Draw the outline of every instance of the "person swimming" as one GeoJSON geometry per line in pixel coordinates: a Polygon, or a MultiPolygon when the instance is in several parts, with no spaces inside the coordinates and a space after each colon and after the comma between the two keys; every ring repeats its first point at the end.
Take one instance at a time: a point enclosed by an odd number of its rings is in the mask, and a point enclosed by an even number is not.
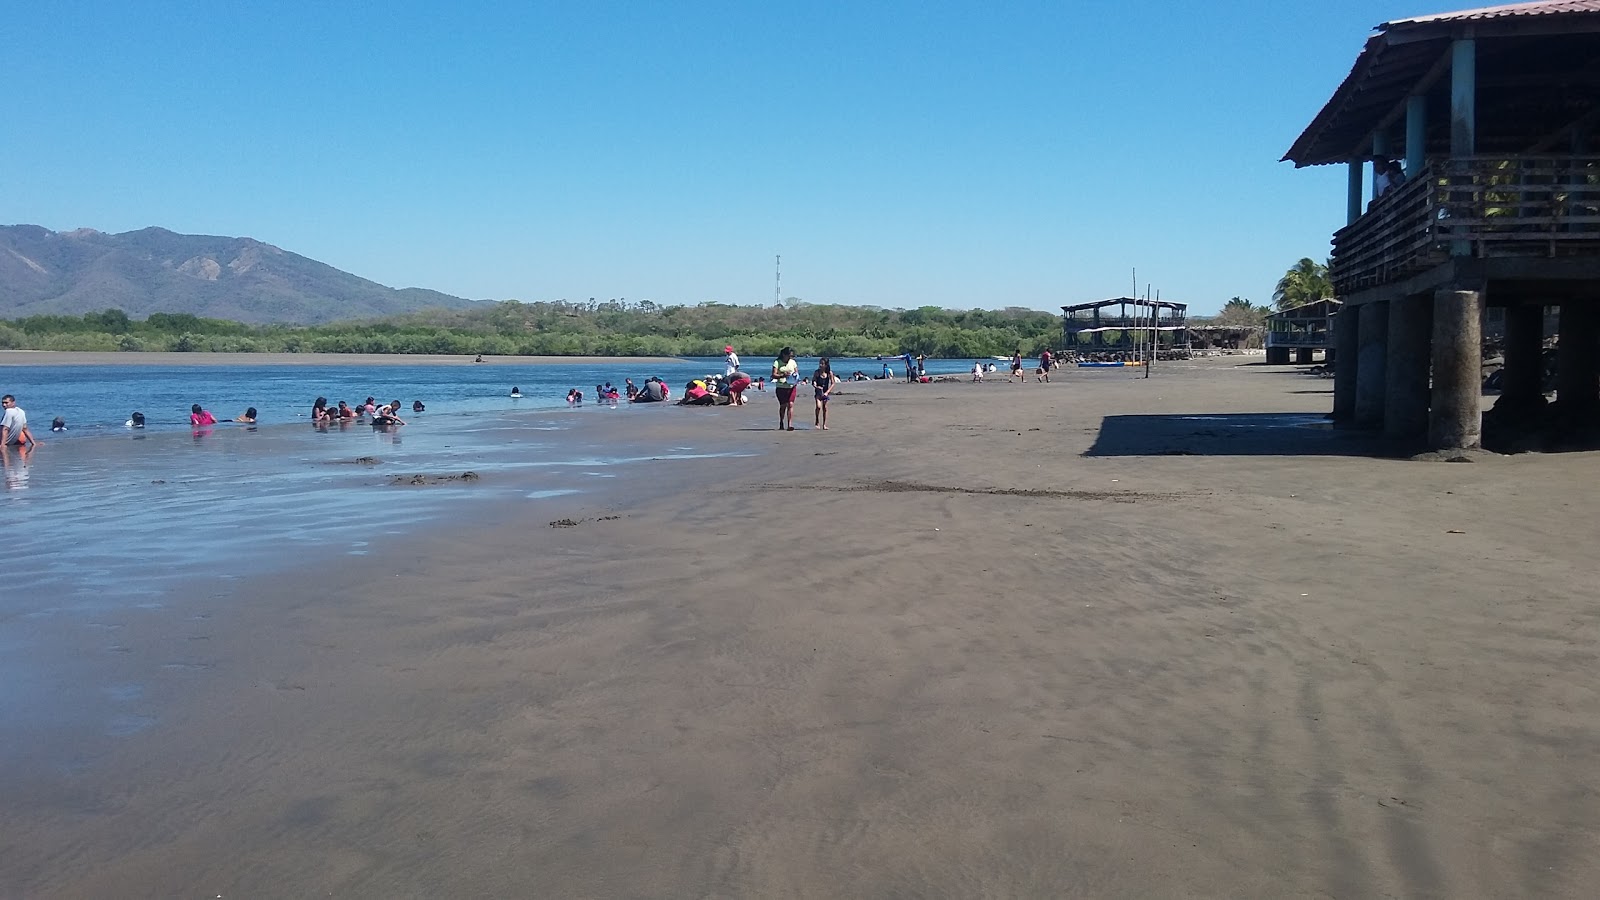
{"type": "Polygon", "coordinates": [[[144,428],[146,423],[145,416],[142,412],[138,411],[132,412],[129,420],[125,423],[127,428],[144,428]]]}
{"type": "Polygon", "coordinates": [[[257,416],[257,411],[255,407],[249,407],[246,411],[239,416],[235,418],[234,422],[248,424],[256,424],[257,416]]]}
{"type": "Polygon", "coordinates": [[[519,387],[513,386],[511,389],[509,396],[514,399],[518,399],[522,397],[519,387]]]}
{"type": "Polygon", "coordinates": [[[53,419],[51,426],[51,432],[62,432],[66,430],[66,420],[62,417],[58,416],[53,419]]]}
{"type": "Polygon", "coordinates": [[[569,391],[567,398],[568,405],[580,405],[583,401],[583,393],[579,390],[574,388],[569,391]]]}
{"type": "Polygon", "coordinates": [[[412,409],[414,413],[420,413],[424,411],[425,407],[422,401],[418,400],[413,400],[412,409]]]}

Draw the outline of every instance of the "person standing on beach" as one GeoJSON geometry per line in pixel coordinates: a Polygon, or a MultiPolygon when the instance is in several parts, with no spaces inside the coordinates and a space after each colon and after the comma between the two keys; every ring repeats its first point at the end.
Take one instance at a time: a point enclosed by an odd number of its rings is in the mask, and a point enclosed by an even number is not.
{"type": "Polygon", "coordinates": [[[783,347],[772,365],[772,380],[779,405],[779,421],[778,430],[795,430],[792,421],[794,396],[798,379],[798,363],[794,360],[792,347],[783,347]]]}
{"type": "Polygon", "coordinates": [[[814,425],[827,431],[828,405],[832,388],[836,385],[838,378],[831,370],[829,357],[821,357],[811,379],[814,390],[815,401],[814,425]]]}
{"type": "Polygon", "coordinates": [[[740,361],[739,357],[732,346],[725,346],[725,370],[724,375],[731,381],[739,371],[740,367],[740,361]]]}
{"type": "Polygon", "coordinates": [[[37,443],[29,429],[25,411],[17,405],[13,395],[7,394],[0,398],[0,406],[3,406],[4,412],[0,419],[0,446],[31,446],[37,443]]]}
{"type": "Polygon", "coordinates": [[[1049,374],[1053,364],[1053,359],[1052,355],[1048,349],[1044,349],[1040,355],[1040,362],[1038,380],[1042,382],[1049,382],[1049,374]]]}

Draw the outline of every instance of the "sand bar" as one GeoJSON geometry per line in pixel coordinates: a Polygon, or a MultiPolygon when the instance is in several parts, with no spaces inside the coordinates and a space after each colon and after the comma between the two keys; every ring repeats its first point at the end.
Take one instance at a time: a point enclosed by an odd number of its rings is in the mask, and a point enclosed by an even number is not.
{"type": "MultiPolygon", "coordinates": [[[[0,350],[0,366],[332,366],[437,365],[476,364],[474,355],[283,353],[139,352],[91,352],[0,350]]],[[[662,363],[681,361],[671,357],[518,356],[500,356],[484,355],[481,365],[623,364],[662,363]]]]}
{"type": "Polygon", "coordinates": [[[56,618],[38,621],[38,641],[57,650],[39,681],[70,672],[104,719],[72,733],[13,733],[0,777],[0,880],[21,896],[1122,897],[1589,897],[1600,874],[1593,536],[1600,531],[1600,455],[1530,455],[1454,465],[1372,458],[1366,441],[1315,427],[1330,386],[1282,367],[1170,366],[1146,381],[1119,373],[1071,373],[1065,383],[846,386],[829,432],[771,433],[772,403],[675,421],[763,455],[669,471],[642,464],[604,495],[535,505],[475,504],[433,534],[375,541],[369,564],[323,567],[307,557],[291,572],[240,584],[197,579],[159,609],[126,611],[100,629],[56,618]]]}

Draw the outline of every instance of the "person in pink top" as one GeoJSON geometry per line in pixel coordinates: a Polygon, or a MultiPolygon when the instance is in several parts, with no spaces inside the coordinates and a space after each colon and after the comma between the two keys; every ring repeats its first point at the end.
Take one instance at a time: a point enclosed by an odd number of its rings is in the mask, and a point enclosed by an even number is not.
{"type": "Polygon", "coordinates": [[[193,404],[191,411],[191,425],[196,427],[203,426],[210,426],[216,424],[216,420],[212,414],[208,411],[203,409],[199,404],[193,404]]]}

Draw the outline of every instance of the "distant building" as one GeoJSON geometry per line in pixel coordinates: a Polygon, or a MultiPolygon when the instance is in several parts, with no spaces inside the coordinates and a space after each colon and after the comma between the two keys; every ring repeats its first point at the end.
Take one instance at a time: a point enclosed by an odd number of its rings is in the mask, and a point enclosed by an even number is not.
{"type": "Polygon", "coordinates": [[[1337,300],[1325,299],[1272,313],[1267,317],[1266,350],[1268,363],[1280,364],[1313,362],[1313,351],[1323,350],[1325,361],[1331,357],[1332,343],[1332,324],[1341,303],[1337,300]]]}
{"type": "Polygon", "coordinates": [[[1150,329],[1154,328],[1159,356],[1187,355],[1190,343],[1186,304],[1167,301],[1154,301],[1125,297],[1104,300],[1063,307],[1063,344],[1065,350],[1097,355],[1132,356],[1138,343],[1149,340],[1150,329]]]}

